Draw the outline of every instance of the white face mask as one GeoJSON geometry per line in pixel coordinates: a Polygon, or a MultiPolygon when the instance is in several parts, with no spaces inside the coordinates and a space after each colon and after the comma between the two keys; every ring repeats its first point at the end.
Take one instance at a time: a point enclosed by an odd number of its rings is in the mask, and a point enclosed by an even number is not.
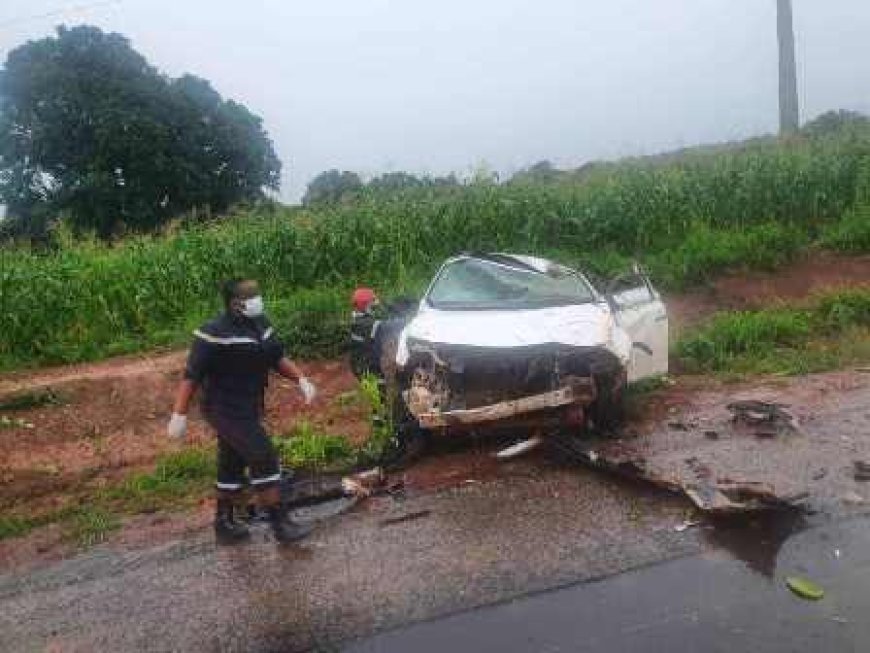
{"type": "Polygon", "coordinates": [[[242,314],[247,317],[254,318],[261,316],[264,311],[264,304],[262,296],[260,295],[244,300],[243,303],[242,314]]]}

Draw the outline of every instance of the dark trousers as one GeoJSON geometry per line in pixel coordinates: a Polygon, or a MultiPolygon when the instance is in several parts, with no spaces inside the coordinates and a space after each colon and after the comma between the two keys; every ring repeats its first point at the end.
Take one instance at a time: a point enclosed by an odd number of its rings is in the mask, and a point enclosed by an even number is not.
{"type": "Polygon", "coordinates": [[[237,492],[245,487],[245,470],[248,469],[252,488],[258,492],[277,485],[281,479],[279,458],[261,423],[256,419],[232,419],[211,415],[207,420],[217,432],[218,442],[218,460],[217,489],[226,492],[237,492]]]}

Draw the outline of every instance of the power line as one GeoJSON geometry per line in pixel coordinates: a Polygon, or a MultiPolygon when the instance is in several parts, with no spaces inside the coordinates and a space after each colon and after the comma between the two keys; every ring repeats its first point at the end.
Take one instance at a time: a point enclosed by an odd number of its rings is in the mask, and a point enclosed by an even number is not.
{"type": "Polygon", "coordinates": [[[25,16],[9,19],[4,21],[0,21],[0,28],[3,28],[22,23],[65,15],[71,13],[85,11],[96,8],[118,4],[122,4],[123,0],[104,0],[85,4],[67,6],[66,8],[54,10],[40,14],[25,16]]]}

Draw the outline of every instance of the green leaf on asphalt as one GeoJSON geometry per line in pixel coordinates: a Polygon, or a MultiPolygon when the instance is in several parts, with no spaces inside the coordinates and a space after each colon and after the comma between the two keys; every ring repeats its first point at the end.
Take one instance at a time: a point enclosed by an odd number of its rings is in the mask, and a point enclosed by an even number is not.
{"type": "Polygon", "coordinates": [[[806,579],[797,577],[787,577],[786,583],[790,590],[797,595],[805,599],[812,600],[819,600],[824,597],[825,592],[822,588],[806,579]]]}

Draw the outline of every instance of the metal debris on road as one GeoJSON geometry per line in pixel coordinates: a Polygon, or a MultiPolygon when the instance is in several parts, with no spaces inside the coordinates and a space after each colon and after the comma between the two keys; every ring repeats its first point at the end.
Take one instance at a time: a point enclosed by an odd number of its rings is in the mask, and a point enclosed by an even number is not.
{"type": "Polygon", "coordinates": [[[729,403],[726,407],[732,414],[732,422],[756,428],[756,434],[760,437],[774,437],[784,430],[789,431],[799,431],[799,426],[797,418],[786,410],[787,405],[754,400],[741,400],[729,403]]]}
{"type": "Polygon", "coordinates": [[[863,482],[870,481],[870,463],[858,460],[859,461],[853,461],[854,469],[854,480],[858,482],[863,482]]]}
{"type": "Polygon", "coordinates": [[[394,525],[427,517],[431,515],[432,511],[427,509],[409,513],[396,517],[385,519],[379,522],[380,526],[387,526],[394,525]]]}
{"type": "Polygon", "coordinates": [[[539,447],[544,441],[540,434],[533,437],[515,444],[500,451],[495,454],[495,457],[501,460],[505,460],[519,456],[529,452],[539,447]]]}
{"type": "Polygon", "coordinates": [[[674,531],[680,533],[684,532],[689,529],[700,525],[700,521],[686,521],[680,524],[679,524],[674,527],[674,531]]]}
{"type": "Polygon", "coordinates": [[[345,477],[341,481],[343,490],[347,495],[365,498],[371,496],[374,491],[384,486],[386,481],[385,475],[382,468],[378,467],[373,469],[358,473],[351,476],[345,477]]]}

